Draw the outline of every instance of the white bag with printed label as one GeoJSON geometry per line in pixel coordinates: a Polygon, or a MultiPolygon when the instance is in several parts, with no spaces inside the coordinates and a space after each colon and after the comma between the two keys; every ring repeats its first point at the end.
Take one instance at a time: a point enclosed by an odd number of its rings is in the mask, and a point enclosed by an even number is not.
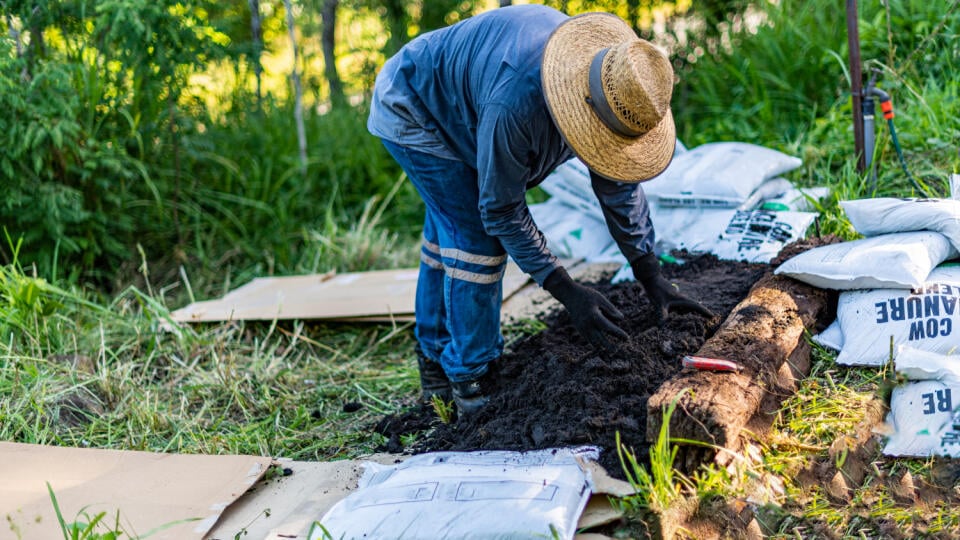
{"type": "Polygon", "coordinates": [[[686,250],[693,253],[712,253],[722,259],[752,262],[768,262],[778,254],[784,245],[804,237],[817,214],[804,212],[775,212],[763,210],[747,210],[656,207],[650,214],[656,233],[658,249],[665,252],[676,250],[686,250]]]}
{"type": "Polygon", "coordinates": [[[916,289],[878,289],[847,291],[841,293],[838,301],[837,318],[842,329],[843,345],[836,363],[847,365],[881,366],[891,357],[891,339],[894,347],[905,345],[919,350],[941,354],[952,353],[960,348],[960,267],[951,266],[938,268],[932,272],[924,286],[916,289]]]}
{"type": "Polygon", "coordinates": [[[721,259],[751,262],[768,262],[778,255],[785,245],[805,237],[806,232],[817,217],[817,213],[784,211],[778,212],[763,210],[738,210],[732,214],[716,246],[710,250],[721,259]]]}
{"type": "Polygon", "coordinates": [[[554,538],[570,540],[576,535],[576,526],[594,487],[591,473],[580,464],[598,459],[598,450],[592,447],[533,450],[526,452],[497,451],[439,452],[416,455],[394,465],[366,462],[357,488],[318,518],[324,530],[318,528],[310,536],[310,540],[338,539],[391,540],[400,538],[412,540],[454,539],[507,540],[522,538],[554,538]]]}
{"type": "Polygon", "coordinates": [[[952,385],[939,381],[922,381],[907,384],[894,389],[891,396],[890,410],[886,422],[891,431],[883,451],[884,455],[895,456],[926,457],[937,456],[960,457],[960,386],[952,385]]]}

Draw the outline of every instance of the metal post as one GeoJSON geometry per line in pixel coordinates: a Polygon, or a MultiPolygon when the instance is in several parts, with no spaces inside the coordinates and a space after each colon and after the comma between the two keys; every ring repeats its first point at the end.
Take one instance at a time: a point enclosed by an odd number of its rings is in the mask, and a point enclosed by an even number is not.
{"type": "Polygon", "coordinates": [[[855,151],[858,172],[862,173],[866,171],[865,147],[862,104],[862,74],[858,24],[858,12],[856,0],[846,0],[846,12],[850,70],[855,151]]]}

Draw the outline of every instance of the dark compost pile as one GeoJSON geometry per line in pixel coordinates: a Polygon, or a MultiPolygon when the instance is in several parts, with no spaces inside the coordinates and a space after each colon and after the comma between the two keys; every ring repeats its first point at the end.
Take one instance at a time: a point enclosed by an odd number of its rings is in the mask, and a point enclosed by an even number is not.
{"type": "Polygon", "coordinates": [[[769,269],[769,265],[722,261],[710,255],[686,258],[684,265],[664,265],[664,275],[686,295],[698,300],[717,315],[710,321],[697,314],[672,314],[661,327],[641,285],[631,282],[612,285],[609,280],[590,284],[608,296],[626,317],[622,326],[631,337],[616,352],[601,355],[577,333],[564,309],[545,315],[546,330],[515,343],[501,358],[495,370],[482,382],[491,396],[491,403],[475,416],[447,424],[440,423],[435,412],[425,405],[401,415],[384,417],[375,429],[390,439],[385,450],[421,452],[445,450],[467,451],[483,449],[522,450],[587,445],[600,447],[602,465],[614,476],[623,477],[615,446],[615,435],[619,431],[622,443],[633,451],[641,463],[647,459],[646,427],[647,401],[662,383],[680,370],[683,355],[695,353],[760,277],[769,269]],[[414,448],[402,448],[399,436],[422,431],[414,448]]]}

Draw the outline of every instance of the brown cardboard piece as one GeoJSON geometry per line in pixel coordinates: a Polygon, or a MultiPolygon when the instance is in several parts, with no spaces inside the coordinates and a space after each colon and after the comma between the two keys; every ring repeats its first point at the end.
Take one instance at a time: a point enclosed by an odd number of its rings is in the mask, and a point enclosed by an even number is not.
{"type": "MultiPolygon", "coordinates": [[[[262,482],[226,510],[221,519],[204,539],[209,540],[231,540],[240,532],[247,532],[242,537],[269,540],[307,540],[311,525],[342,499],[356,489],[363,470],[362,465],[366,460],[385,464],[398,463],[405,456],[390,454],[376,454],[365,458],[330,462],[279,461],[281,466],[290,470],[291,474],[262,482]]],[[[609,496],[620,497],[634,492],[628,483],[612,478],[597,462],[581,462],[591,473],[594,483],[593,495],[578,524],[578,529],[589,528],[612,522],[622,517],[622,513],[610,504],[609,496]]],[[[603,538],[601,535],[584,538],[603,538]]]]}
{"type": "Polygon", "coordinates": [[[271,540],[307,539],[313,522],[320,519],[330,508],[358,487],[358,481],[363,471],[362,464],[366,461],[374,461],[383,464],[391,464],[400,461],[400,456],[388,454],[376,454],[364,458],[326,462],[311,462],[279,460],[280,466],[289,470],[289,474],[272,480],[262,482],[227,509],[220,520],[204,539],[209,540],[233,540],[239,532],[247,532],[240,538],[253,538],[271,540]]]}
{"type": "MultiPolygon", "coordinates": [[[[218,299],[196,302],[170,313],[175,322],[203,322],[241,320],[255,320],[318,319],[381,322],[413,320],[418,268],[336,274],[330,273],[299,276],[271,277],[258,278],[218,299]]],[[[507,298],[528,283],[529,277],[511,261],[507,266],[503,282],[503,297],[507,298]]]]}
{"type": "MultiPolygon", "coordinates": [[[[121,528],[130,536],[143,535],[168,524],[172,525],[149,536],[151,540],[178,540],[201,539],[220,517],[221,513],[264,474],[272,461],[269,457],[233,455],[185,455],[130,451],[57,447],[18,443],[0,442],[0,514],[7,522],[3,525],[23,540],[63,538],[47,487],[47,482],[54,492],[64,521],[68,524],[76,522],[88,523],[93,516],[105,511],[104,525],[113,528],[118,510],[121,528]]],[[[109,528],[99,528],[98,532],[106,532],[109,528]]]]}

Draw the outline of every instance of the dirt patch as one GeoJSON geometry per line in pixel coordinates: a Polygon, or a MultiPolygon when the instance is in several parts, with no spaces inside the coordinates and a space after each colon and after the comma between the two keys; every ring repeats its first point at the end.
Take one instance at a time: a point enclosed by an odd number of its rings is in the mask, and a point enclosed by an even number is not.
{"type": "Polygon", "coordinates": [[[390,438],[389,451],[398,451],[400,436],[428,425],[433,426],[409,452],[488,449],[523,450],[592,444],[601,448],[601,463],[611,475],[624,478],[615,447],[616,433],[643,463],[648,458],[645,436],[647,401],[659,386],[681,369],[682,356],[696,352],[767,269],[768,265],[722,261],[710,255],[692,257],[681,255],[685,264],[664,266],[664,275],[685,294],[698,300],[718,315],[710,321],[696,314],[674,314],[660,327],[641,286],[634,282],[611,285],[608,280],[592,284],[610,298],[627,317],[622,326],[631,336],[616,353],[601,355],[578,335],[564,309],[545,316],[546,329],[515,344],[500,360],[494,373],[484,381],[492,400],[477,416],[449,424],[440,424],[429,408],[418,408],[380,422],[376,430],[390,438]]]}

